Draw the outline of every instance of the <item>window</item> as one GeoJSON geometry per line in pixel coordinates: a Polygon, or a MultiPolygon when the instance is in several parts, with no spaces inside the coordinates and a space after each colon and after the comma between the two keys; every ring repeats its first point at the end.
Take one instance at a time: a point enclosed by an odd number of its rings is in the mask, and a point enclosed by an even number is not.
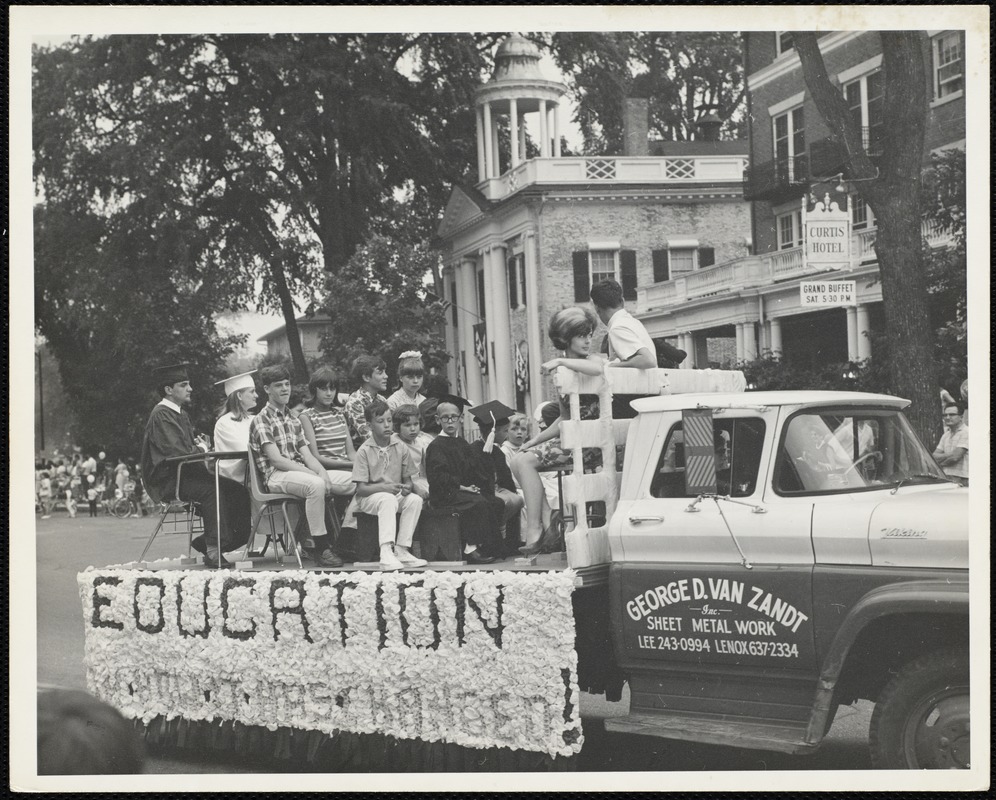
{"type": "Polygon", "coordinates": [[[674,276],[691,272],[695,269],[695,248],[690,248],[680,247],[678,248],[669,248],[668,252],[671,274],[674,276]]]}
{"type": "MultiPolygon", "coordinates": [[[[717,494],[735,497],[745,497],[754,494],[757,487],[758,476],[765,435],[765,423],[761,419],[750,417],[713,419],[717,480],[717,494]]],[[[685,465],[682,423],[678,422],[672,427],[660,457],[650,489],[651,496],[659,498],[680,497],[694,497],[697,493],[687,493],[685,485],[685,465]]]]}
{"type": "Polygon", "coordinates": [[[803,494],[845,492],[894,486],[901,481],[905,484],[945,481],[943,474],[901,413],[895,410],[861,409],[834,410],[809,411],[796,414],[787,423],[775,465],[774,486],[779,494],[803,494]]]}
{"type": "Polygon", "coordinates": [[[939,99],[953,95],[963,90],[962,38],[960,32],[949,32],[934,38],[932,43],[934,98],[939,99]]]}
{"type": "Polygon", "coordinates": [[[712,247],[700,247],[698,250],[698,268],[704,268],[712,266],[715,264],[715,249],[712,247]]]}
{"type": "Polygon", "coordinates": [[[778,249],[786,249],[802,245],[802,224],[801,211],[794,211],[777,217],[778,249]]]}
{"type": "Polygon", "coordinates": [[[806,146],[804,128],[804,109],[800,107],[776,116],[773,120],[774,150],[776,177],[779,181],[793,182],[802,179],[805,170],[800,168],[799,160],[805,156],[806,146]]]}
{"type": "Polygon", "coordinates": [[[509,299],[509,308],[513,310],[526,305],[524,254],[520,253],[508,258],[506,263],[507,269],[507,284],[509,299]]]}
{"type": "Polygon", "coordinates": [[[863,145],[867,153],[881,153],[883,122],[883,92],[881,71],[876,71],[844,85],[843,89],[845,98],[855,123],[862,129],[863,145]]]}
{"type": "Polygon", "coordinates": [[[793,33],[789,31],[775,31],[776,55],[781,55],[794,49],[793,33]]]}
{"type": "Polygon", "coordinates": [[[852,230],[864,230],[874,227],[875,223],[873,212],[859,195],[851,194],[848,199],[851,208],[852,230]]]}
{"type": "Polygon", "coordinates": [[[636,252],[632,250],[624,249],[592,249],[580,251],[575,251],[572,256],[575,297],[575,302],[584,303],[590,300],[589,292],[593,284],[605,279],[614,279],[622,285],[624,301],[637,300],[636,252]]]}

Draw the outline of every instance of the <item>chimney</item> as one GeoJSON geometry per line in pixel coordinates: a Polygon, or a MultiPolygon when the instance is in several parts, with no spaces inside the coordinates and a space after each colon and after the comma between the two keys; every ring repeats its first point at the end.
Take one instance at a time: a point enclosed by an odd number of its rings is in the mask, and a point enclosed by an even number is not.
{"type": "Polygon", "coordinates": [[[649,132],[649,121],[648,98],[628,97],[623,99],[623,156],[647,156],[649,152],[648,140],[649,132]]]}
{"type": "Polygon", "coordinates": [[[696,139],[702,141],[718,141],[722,122],[716,113],[710,110],[700,118],[696,123],[697,132],[696,139]]]}

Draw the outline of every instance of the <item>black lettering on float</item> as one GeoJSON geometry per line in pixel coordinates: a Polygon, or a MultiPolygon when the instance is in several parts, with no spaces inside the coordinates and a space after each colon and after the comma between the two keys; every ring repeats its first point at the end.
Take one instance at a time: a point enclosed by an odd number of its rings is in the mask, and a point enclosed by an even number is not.
{"type": "Polygon", "coordinates": [[[310,637],[308,623],[304,608],[304,601],[306,594],[303,580],[277,578],[270,583],[269,600],[272,618],[273,636],[275,642],[279,637],[277,622],[277,615],[281,613],[300,615],[305,640],[310,643],[314,642],[310,637]],[[297,592],[299,600],[297,607],[286,607],[278,609],[275,605],[275,594],[279,588],[291,588],[297,592]]]}
{"type": "MultiPolygon", "coordinates": [[[[335,588],[336,590],[337,613],[339,618],[341,643],[343,647],[347,647],[347,640],[346,633],[348,626],[346,620],[346,610],[343,598],[344,589],[351,588],[355,589],[358,585],[356,582],[344,581],[336,584],[335,588]]],[[[328,585],[328,580],[324,578],[324,585],[328,585]]]]}
{"type": "Polygon", "coordinates": [[[238,640],[245,641],[254,638],[256,631],[256,624],[254,619],[250,630],[241,632],[230,630],[227,625],[228,619],[228,594],[232,589],[240,587],[247,587],[254,590],[255,582],[253,579],[243,579],[231,577],[225,579],[220,597],[220,601],[223,617],[223,621],[222,632],[224,636],[238,640]]]}
{"type": "MultiPolygon", "coordinates": [[[[406,596],[406,589],[413,587],[420,588],[424,586],[424,581],[416,581],[407,585],[399,585],[399,604],[400,608],[399,619],[403,645],[410,646],[408,632],[410,626],[406,616],[407,601],[406,596]]],[[[436,591],[433,587],[430,591],[429,604],[429,615],[433,633],[433,641],[427,647],[434,650],[438,649],[441,639],[439,624],[439,614],[436,602],[436,591]]]]}
{"type": "Polygon", "coordinates": [[[163,604],[165,593],[165,584],[159,577],[140,577],[135,580],[133,595],[133,610],[136,628],[146,633],[154,634],[163,630],[165,623],[163,604]],[[158,586],[159,592],[158,621],[152,625],[143,625],[140,619],[140,614],[138,598],[141,586],[158,586]]]}
{"type": "Polygon", "coordinates": [[[383,606],[383,586],[378,584],[375,593],[375,607],[378,631],[379,631],[379,642],[378,649],[381,650],[386,647],[386,640],[387,624],[383,606]]]}
{"type": "Polygon", "coordinates": [[[116,586],[121,584],[121,578],[110,576],[98,576],[93,580],[92,605],[91,626],[97,628],[108,628],[120,630],[124,627],[122,623],[111,620],[105,620],[101,618],[101,613],[100,609],[105,606],[110,606],[112,601],[98,593],[98,587],[104,585],[116,586]]]}
{"type": "Polygon", "coordinates": [[[201,602],[204,621],[204,626],[202,630],[187,631],[182,624],[183,594],[183,583],[188,578],[183,578],[176,584],[177,604],[177,627],[181,635],[187,638],[196,636],[202,638],[207,638],[210,631],[210,618],[208,613],[207,602],[209,591],[209,583],[206,579],[203,583],[203,596],[201,602]]]}
{"type": "Polygon", "coordinates": [[[465,622],[466,608],[468,604],[498,648],[502,649],[503,617],[503,586],[498,585],[496,603],[497,622],[494,627],[488,625],[480,607],[473,598],[466,598],[465,585],[461,584],[457,590],[457,634],[459,646],[464,644],[465,622]]]}

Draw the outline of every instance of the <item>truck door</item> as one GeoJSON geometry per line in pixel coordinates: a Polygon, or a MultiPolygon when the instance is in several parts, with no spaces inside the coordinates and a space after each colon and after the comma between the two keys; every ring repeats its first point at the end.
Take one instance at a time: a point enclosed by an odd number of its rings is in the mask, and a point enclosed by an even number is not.
{"type": "Polygon", "coordinates": [[[619,504],[614,518],[622,557],[614,567],[621,613],[621,655],[645,666],[655,661],[815,670],[812,597],[811,501],[776,497],[777,504],[769,502],[764,495],[772,461],[777,408],[715,410],[712,421],[717,483],[716,495],[701,497],[685,490],[685,435],[681,421],[673,420],[633,499],[619,504]]]}

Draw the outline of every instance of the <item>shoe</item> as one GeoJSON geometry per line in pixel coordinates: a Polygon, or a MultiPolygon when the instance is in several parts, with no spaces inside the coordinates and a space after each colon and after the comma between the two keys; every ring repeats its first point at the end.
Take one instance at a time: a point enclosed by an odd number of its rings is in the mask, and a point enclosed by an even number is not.
{"type": "Polygon", "coordinates": [[[215,569],[220,568],[228,569],[233,568],[233,564],[225,559],[224,556],[212,549],[212,550],[204,554],[204,562],[205,566],[215,569]]]}
{"type": "Polygon", "coordinates": [[[51,515],[44,515],[40,518],[44,520],[52,518],[51,517],[51,515]]]}
{"type": "Polygon", "coordinates": [[[395,555],[401,563],[407,567],[421,567],[426,566],[428,562],[425,560],[417,557],[406,548],[402,547],[396,547],[395,551],[395,555]]]}
{"type": "Polygon", "coordinates": [[[540,552],[540,548],[539,543],[535,543],[532,545],[526,545],[518,548],[518,552],[522,555],[527,557],[538,554],[540,552]]]}
{"type": "Polygon", "coordinates": [[[329,548],[326,549],[319,553],[312,549],[305,550],[306,555],[320,567],[329,568],[340,568],[344,566],[344,561],[335,553],[329,548]]]}
{"type": "Polygon", "coordinates": [[[380,568],[386,570],[394,570],[403,569],[405,565],[392,550],[382,550],[380,557],[380,568]]]}
{"type": "Polygon", "coordinates": [[[207,555],[207,546],[205,538],[202,536],[198,536],[190,542],[191,549],[203,555],[207,555]]]}
{"type": "Polygon", "coordinates": [[[478,565],[490,564],[495,562],[496,558],[484,554],[479,548],[475,548],[472,552],[464,554],[464,558],[469,564],[478,565]]]}

